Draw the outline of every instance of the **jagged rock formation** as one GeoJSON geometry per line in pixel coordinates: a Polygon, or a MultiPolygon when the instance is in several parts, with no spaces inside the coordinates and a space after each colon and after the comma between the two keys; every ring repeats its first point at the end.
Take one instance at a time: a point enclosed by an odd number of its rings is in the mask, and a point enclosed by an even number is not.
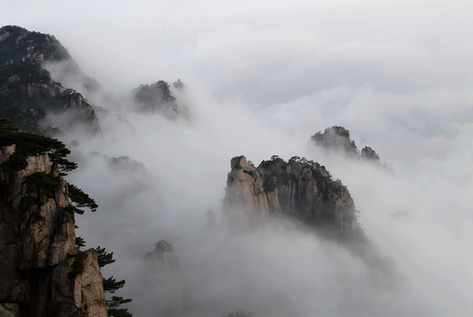
{"type": "Polygon", "coordinates": [[[145,257],[145,260],[152,262],[155,267],[155,272],[161,275],[166,276],[177,277],[177,278],[181,276],[181,267],[179,263],[179,259],[174,253],[172,244],[161,239],[159,242],[155,244],[155,251],[147,253],[145,257]]]}
{"type": "Polygon", "coordinates": [[[0,47],[0,65],[6,65],[21,62],[37,63],[40,64],[46,60],[51,61],[61,61],[71,59],[71,57],[66,50],[54,36],[28,31],[20,27],[14,26],[5,26],[0,29],[0,41],[2,44],[0,47]]]}
{"type": "Polygon", "coordinates": [[[67,115],[61,128],[65,132],[81,126],[92,135],[102,135],[98,119],[92,106],[81,94],[71,89],[64,89],[61,84],[52,80],[50,74],[44,67],[45,63],[72,60],[64,47],[52,36],[35,32],[31,32],[16,26],[5,26],[0,29],[0,117],[8,118],[14,120],[22,130],[38,133],[43,133],[43,127],[39,123],[48,114],[67,115]]]}
{"type": "Polygon", "coordinates": [[[358,224],[354,202],[345,186],[338,180],[334,181],[323,165],[297,157],[293,157],[287,162],[276,156],[267,161],[262,161],[258,168],[250,164],[244,156],[238,156],[231,159],[231,171],[228,175],[223,208],[224,214],[230,223],[234,226],[246,228],[256,226],[265,221],[265,217],[272,215],[284,215],[296,218],[307,224],[332,237],[344,240],[359,240],[363,238],[363,233],[358,224]]]}
{"type": "MultiPolygon", "coordinates": [[[[183,118],[189,121],[189,109],[183,104],[179,105],[175,96],[173,95],[167,82],[161,80],[151,85],[141,85],[132,91],[133,97],[136,103],[136,110],[142,113],[158,113],[170,120],[176,120],[179,118],[183,118]]],[[[179,80],[172,85],[179,91],[183,91],[184,87],[183,83],[179,80]]]]}
{"type": "Polygon", "coordinates": [[[350,139],[350,132],[343,127],[337,126],[333,126],[333,127],[325,129],[324,133],[318,132],[311,137],[312,141],[317,145],[322,147],[328,151],[338,153],[342,153],[351,158],[362,158],[368,161],[373,162],[379,164],[380,160],[379,155],[370,147],[366,146],[362,149],[361,154],[356,145],[354,141],[350,139]]]}
{"type": "Polygon", "coordinates": [[[134,98],[137,103],[137,106],[140,112],[147,113],[160,113],[165,117],[172,120],[176,120],[179,114],[177,102],[169,88],[169,84],[162,80],[150,85],[140,85],[137,89],[133,90],[134,98]]]}
{"type": "Polygon", "coordinates": [[[129,156],[121,156],[119,157],[112,157],[108,162],[110,167],[118,172],[140,173],[144,173],[146,172],[146,168],[143,163],[140,162],[130,158],[129,156]]]}
{"type": "Polygon", "coordinates": [[[362,149],[361,154],[364,159],[376,162],[378,162],[380,161],[380,157],[379,156],[371,147],[366,146],[362,149]]]}
{"type": "MultiPolygon", "coordinates": [[[[51,165],[48,154],[27,157],[27,167],[19,172],[1,167],[0,172],[0,263],[1,270],[0,281],[0,305],[17,317],[50,316],[107,316],[102,278],[97,261],[97,252],[93,249],[82,252],[75,246],[75,220],[73,211],[67,208],[69,204],[67,183],[59,174],[59,168],[56,163],[51,165]],[[58,186],[41,188],[31,191],[24,181],[26,177],[37,172],[52,173],[58,180],[58,186]]],[[[0,163],[7,161],[16,149],[15,144],[1,148],[0,163]]]]}

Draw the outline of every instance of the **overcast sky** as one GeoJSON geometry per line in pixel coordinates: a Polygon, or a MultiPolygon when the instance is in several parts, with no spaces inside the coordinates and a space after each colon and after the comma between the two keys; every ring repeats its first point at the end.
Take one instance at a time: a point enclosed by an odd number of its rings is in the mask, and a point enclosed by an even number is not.
{"type": "Polygon", "coordinates": [[[69,177],[96,198],[100,206],[96,214],[79,216],[79,232],[91,246],[102,245],[114,251],[118,261],[107,269],[117,278],[127,278],[129,296],[135,297],[135,316],[147,316],[154,308],[153,297],[138,299],[144,293],[137,270],[145,253],[151,251],[158,240],[165,239],[174,244],[191,285],[206,313],[217,316],[240,309],[251,311],[256,316],[437,316],[471,316],[473,309],[470,298],[473,291],[473,137],[473,5],[471,1],[210,1],[80,1],[0,1],[1,25],[16,25],[55,36],[64,45],[86,74],[98,80],[112,99],[90,98],[96,104],[125,117],[127,124],[112,120],[101,122],[105,134],[102,141],[81,142],[82,167],[69,177]],[[369,273],[363,263],[340,248],[323,246],[316,238],[285,228],[260,232],[236,242],[224,233],[219,233],[220,244],[199,236],[199,226],[205,226],[205,211],[214,209],[218,221],[230,159],[242,153],[257,164],[275,153],[286,159],[296,154],[320,162],[350,189],[368,237],[379,246],[381,252],[395,261],[401,283],[396,289],[379,289],[369,283],[369,273]],[[125,94],[141,84],[149,84],[161,79],[172,82],[179,78],[187,85],[186,102],[190,105],[194,121],[171,123],[157,116],[146,117],[124,111],[125,94]],[[393,173],[324,155],[309,143],[310,135],[336,124],[346,127],[360,149],[367,144],[375,149],[384,161],[392,165],[393,173]],[[90,150],[112,157],[127,155],[143,164],[148,170],[142,174],[112,171],[101,158],[86,158],[90,150]],[[238,252],[223,256],[226,247],[238,252]],[[222,289],[209,282],[215,279],[222,289]]]}

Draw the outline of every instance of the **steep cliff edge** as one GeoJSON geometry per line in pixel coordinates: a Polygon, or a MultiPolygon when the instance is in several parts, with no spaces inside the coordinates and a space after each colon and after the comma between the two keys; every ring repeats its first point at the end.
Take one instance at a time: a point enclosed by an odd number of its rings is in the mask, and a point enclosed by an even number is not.
{"type": "Polygon", "coordinates": [[[297,157],[293,157],[287,162],[278,157],[274,156],[271,160],[263,161],[257,168],[249,163],[243,155],[231,159],[231,171],[228,176],[223,208],[225,216],[232,225],[240,227],[249,227],[256,226],[265,221],[265,217],[272,215],[284,215],[298,219],[304,223],[317,228],[319,232],[340,240],[360,241],[364,239],[363,233],[357,221],[355,205],[346,187],[338,180],[334,181],[323,165],[297,157]]]}
{"type": "MultiPolygon", "coordinates": [[[[60,176],[57,163],[51,163],[48,153],[36,156],[27,156],[27,167],[16,172],[2,164],[0,171],[0,265],[0,305],[17,316],[107,316],[102,278],[97,260],[97,252],[93,249],[82,252],[75,245],[75,223],[74,212],[69,208],[68,187],[67,182],[60,176]]],[[[16,151],[16,145],[1,147],[0,156],[0,164],[8,160],[16,151]]]]}

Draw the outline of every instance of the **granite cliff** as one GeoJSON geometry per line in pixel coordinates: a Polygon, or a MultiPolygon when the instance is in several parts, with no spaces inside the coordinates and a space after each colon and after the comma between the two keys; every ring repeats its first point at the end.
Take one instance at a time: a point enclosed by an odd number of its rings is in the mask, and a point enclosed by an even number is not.
{"type": "Polygon", "coordinates": [[[297,219],[306,224],[315,227],[319,232],[334,238],[347,241],[364,240],[364,235],[357,221],[355,205],[346,187],[338,180],[334,181],[325,167],[311,161],[297,157],[293,157],[287,162],[275,155],[271,160],[262,161],[257,168],[248,162],[244,155],[231,159],[231,171],[228,176],[223,208],[224,214],[232,226],[247,228],[256,226],[265,222],[265,218],[272,215],[277,216],[286,216],[297,219]]]}
{"type": "MultiPolygon", "coordinates": [[[[26,168],[16,171],[2,165],[0,172],[0,266],[2,268],[0,278],[0,305],[17,317],[52,316],[107,316],[107,312],[104,294],[103,281],[98,263],[96,250],[80,251],[76,244],[74,211],[69,209],[68,184],[60,175],[57,163],[51,163],[48,153],[36,156],[26,157],[27,164],[26,168]],[[41,175],[54,182],[40,185],[30,181],[32,175],[41,175]]],[[[1,147],[0,163],[6,162],[16,151],[16,145],[1,147]]]]}
{"type": "Polygon", "coordinates": [[[354,256],[361,258],[370,269],[374,284],[381,283],[394,284],[393,278],[394,266],[391,260],[380,253],[377,247],[365,234],[358,220],[358,212],[355,208],[354,202],[348,190],[340,180],[334,180],[325,167],[317,163],[298,157],[293,157],[287,162],[275,155],[270,160],[262,161],[257,168],[247,161],[246,157],[238,156],[231,159],[231,170],[227,177],[227,183],[223,205],[223,214],[229,226],[239,231],[244,231],[267,224],[271,218],[283,217],[290,220],[298,220],[302,230],[309,229],[329,243],[334,242],[343,246],[354,256]]]}

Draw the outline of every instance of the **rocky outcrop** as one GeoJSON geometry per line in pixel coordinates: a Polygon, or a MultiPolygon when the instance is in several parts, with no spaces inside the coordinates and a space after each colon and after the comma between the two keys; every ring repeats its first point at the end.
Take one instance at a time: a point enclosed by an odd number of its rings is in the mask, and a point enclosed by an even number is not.
{"type": "Polygon", "coordinates": [[[159,242],[155,244],[155,251],[146,254],[145,259],[151,263],[154,268],[153,271],[165,277],[178,278],[181,276],[181,267],[179,262],[179,258],[174,253],[172,244],[161,239],[159,242]]]}
{"type": "Polygon", "coordinates": [[[265,218],[271,215],[283,215],[301,220],[304,223],[317,228],[319,232],[341,240],[354,239],[362,239],[363,234],[358,224],[354,202],[345,186],[338,180],[334,181],[325,167],[313,162],[297,157],[293,157],[287,162],[276,156],[267,161],[262,161],[257,168],[249,163],[243,155],[231,159],[231,171],[228,176],[223,208],[225,217],[232,226],[240,228],[251,228],[265,222],[265,218]]]}
{"type": "Polygon", "coordinates": [[[366,146],[362,149],[361,154],[353,140],[351,140],[349,131],[343,127],[338,126],[334,126],[330,128],[326,128],[323,133],[319,131],[314,135],[311,138],[314,143],[319,146],[330,152],[341,154],[343,154],[350,158],[361,158],[368,161],[379,164],[380,160],[379,155],[370,147],[366,146]]]}
{"type": "MultiPolygon", "coordinates": [[[[176,120],[179,118],[189,120],[189,109],[183,104],[179,105],[177,100],[170,89],[170,85],[166,82],[162,80],[150,85],[141,85],[132,91],[133,97],[136,104],[134,109],[144,114],[155,113],[160,114],[170,120],[176,120]]],[[[183,90],[185,85],[179,80],[172,85],[180,92],[183,90]]]]}
{"type": "Polygon", "coordinates": [[[61,84],[52,80],[49,71],[44,68],[45,63],[72,61],[71,57],[63,46],[52,36],[35,32],[31,32],[16,26],[7,26],[0,28],[0,97],[3,101],[0,111],[0,116],[14,120],[21,129],[29,132],[40,133],[44,132],[39,122],[49,114],[59,115],[63,116],[64,121],[60,128],[64,132],[71,132],[79,126],[92,135],[102,135],[99,122],[92,105],[79,93],[71,89],[64,89],[61,84]]]}
{"type": "MultiPolygon", "coordinates": [[[[97,261],[97,252],[93,249],[82,252],[75,246],[75,220],[73,211],[69,210],[68,186],[65,180],[59,176],[59,169],[56,163],[52,165],[47,154],[27,158],[28,167],[19,171],[14,171],[4,168],[0,169],[0,265],[1,269],[0,282],[0,305],[17,316],[107,316],[102,279],[97,261]],[[32,191],[32,186],[24,182],[27,177],[39,172],[46,173],[58,183],[54,185],[35,186],[32,191]]],[[[15,145],[1,148],[0,163],[6,161],[15,151],[15,145]]]]}
{"type": "Polygon", "coordinates": [[[159,113],[165,117],[172,120],[176,120],[179,114],[177,102],[171,91],[170,92],[169,84],[162,80],[150,85],[141,85],[137,88],[133,90],[134,99],[137,104],[138,110],[143,113],[159,113]]]}
{"type": "Polygon", "coordinates": [[[54,36],[38,33],[40,32],[31,32],[23,28],[16,26],[6,26],[1,28],[0,29],[0,65],[18,63],[18,62],[39,63],[46,61],[61,61],[71,59],[71,57],[66,50],[54,36]]]}
{"type": "Polygon", "coordinates": [[[84,127],[89,134],[94,135],[102,135],[102,133],[97,115],[93,106],[79,93],[71,89],[67,89],[61,93],[60,102],[53,106],[45,107],[46,109],[55,114],[62,114],[67,113],[68,121],[68,125],[73,128],[84,127]]]}
{"type": "Polygon", "coordinates": [[[353,140],[351,140],[349,131],[343,127],[333,126],[333,127],[325,129],[324,133],[318,132],[312,136],[312,140],[318,145],[324,148],[332,151],[336,151],[344,153],[348,156],[358,156],[359,152],[353,140]]]}
{"type": "Polygon", "coordinates": [[[370,147],[366,146],[362,149],[361,153],[362,157],[367,160],[377,162],[379,163],[380,159],[379,155],[370,147]]]}

